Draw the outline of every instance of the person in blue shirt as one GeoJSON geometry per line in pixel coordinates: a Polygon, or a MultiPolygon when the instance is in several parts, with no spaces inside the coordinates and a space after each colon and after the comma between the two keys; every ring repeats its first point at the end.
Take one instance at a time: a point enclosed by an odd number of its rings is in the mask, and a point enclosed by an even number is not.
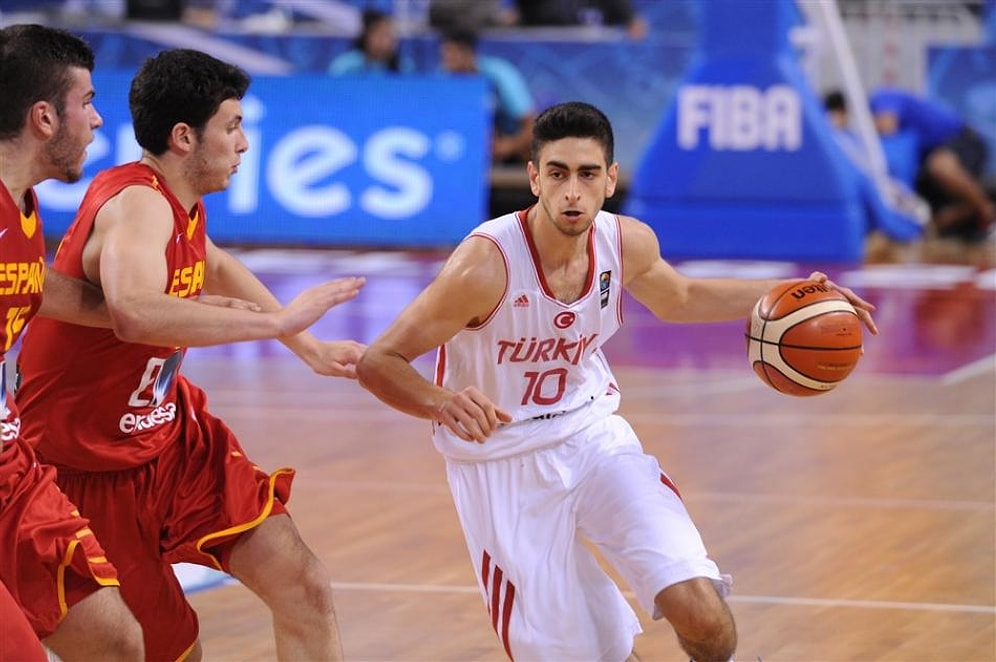
{"type": "Polygon", "coordinates": [[[415,69],[413,61],[399,52],[397,35],[393,18],[389,13],[369,8],[362,13],[362,28],[354,43],[353,48],[337,56],[329,65],[329,73],[334,76],[353,75],[375,75],[412,73],[415,69]]]}
{"type": "Polygon", "coordinates": [[[464,75],[480,75],[487,79],[490,85],[494,115],[494,128],[492,140],[492,160],[497,163],[524,163],[529,160],[533,123],[536,116],[535,103],[524,78],[519,70],[509,62],[500,58],[478,54],[477,49],[477,36],[474,31],[460,27],[445,31],[440,40],[440,56],[442,69],[446,72],[464,75]]]}
{"type": "Polygon", "coordinates": [[[881,88],[872,94],[869,100],[877,131],[884,136],[905,133],[914,137],[918,148],[918,164],[915,185],[917,190],[930,204],[933,211],[933,221],[939,234],[973,240],[984,238],[991,232],[996,221],[996,207],[980,183],[988,155],[988,150],[981,136],[955,112],[937,103],[903,90],[892,88],[881,88]]]}

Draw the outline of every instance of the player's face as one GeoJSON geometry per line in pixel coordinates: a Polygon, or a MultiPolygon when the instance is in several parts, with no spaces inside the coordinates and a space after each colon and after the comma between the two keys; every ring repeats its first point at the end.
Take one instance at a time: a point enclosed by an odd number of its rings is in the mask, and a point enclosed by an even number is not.
{"type": "Polygon", "coordinates": [[[240,99],[227,99],[221,103],[218,110],[207,122],[191,154],[191,163],[188,174],[189,180],[201,194],[224,190],[229,186],[231,178],[237,171],[241,160],[241,155],[248,150],[248,141],[242,125],[243,113],[240,99]]]}
{"type": "Polygon", "coordinates": [[[531,190],[539,199],[538,204],[557,229],[568,236],[577,236],[587,231],[607,198],[614,194],[618,172],[618,163],[606,164],[603,147],[592,138],[566,138],[545,144],[538,154],[539,164],[528,163],[531,190]]]}
{"type": "Polygon", "coordinates": [[[63,112],[58,118],[58,128],[52,138],[46,145],[45,150],[52,168],[52,177],[65,182],[77,182],[81,177],[86,154],[86,148],[94,139],[94,130],[102,125],[103,121],[93,104],[94,91],[89,70],[83,68],[73,67],[70,71],[72,84],[66,95],[63,112]]]}

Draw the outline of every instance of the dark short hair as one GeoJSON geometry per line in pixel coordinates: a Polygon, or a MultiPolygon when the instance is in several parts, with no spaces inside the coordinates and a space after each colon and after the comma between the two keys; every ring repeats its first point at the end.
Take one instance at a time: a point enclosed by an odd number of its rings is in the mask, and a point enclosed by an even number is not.
{"type": "Polygon", "coordinates": [[[460,25],[456,25],[444,30],[439,40],[444,43],[452,43],[476,51],[478,43],[478,36],[475,30],[468,27],[460,25]]]}
{"type": "Polygon", "coordinates": [[[847,108],[846,98],[842,92],[837,90],[834,90],[827,93],[824,97],[824,110],[845,112],[847,108]]]}
{"type": "Polygon", "coordinates": [[[94,71],[94,55],[88,44],[78,37],[64,30],[33,24],[19,24],[0,29],[0,115],[0,141],[16,137],[24,128],[28,111],[32,105],[40,101],[51,102],[60,116],[64,112],[66,96],[72,85],[71,69],[78,68],[94,71]]]}
{"type": "Polygon", "coordinates": [[[199,134],[224,101],[230,99],[242,99],[250,83],[250,76],[239,67],[226,63],[200,51],[188,49],[170,49],[146,59],[131,83],[129,102],[136,139],[142,148],[155,155],[163,154],[168,148],[169,137],[176,123],[187,123],[199,134]]]}
{"type": "Polygon", "coordinates": [[[535,164],[539,166],[539,152],[546,143],[570,137],[593,139],[601,145],[606,159],[606,163],[611,165],[614,161],[614,139],[612,126],[606,115],[592,104],[574,101],[557,104],[546,109],[535,119],[531,148],[531,158],[535,164]]]}

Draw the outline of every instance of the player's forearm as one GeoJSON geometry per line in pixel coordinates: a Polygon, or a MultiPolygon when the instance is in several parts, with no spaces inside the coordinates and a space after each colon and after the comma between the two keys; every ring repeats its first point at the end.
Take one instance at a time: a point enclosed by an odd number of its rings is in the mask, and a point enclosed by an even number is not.
{"type": "Polygon", "coordinates": [[[103,295],[99,288],[85,281],[48,269],[46,273],[42,303],[39,310],[39,315],[79,325],[106,328],[110,328],[112,323],[103,295]]]}
{"type": "Polygon", "coordinates": [[[710,323],[746,319],[758,299],[782,281],[776,279],[756,280],[726,279],[696,279],[689,282],[685,296],[681,299],[681,304],[666,311],[664,319],[671,322],[688,323],[710,323]]]}
{"type": "Polygon", "coordinates": [[[439,411],[444,401],[443,395],[444,391],[424,378],[415,368],[402,357],[386,353],[374,348],[369,348],[357,364],[357,378],[361,385],[386,404],[404,413],[417,417],[432,420],[438,420],[439,411]]]}
{"type": "Polygon", "coordinates": [[[197,347],[278,337],[283,332],[283,324],[278,312],[261,312],[205,305],[194,299],[182,299],[165,295],[157,295],[138,299],[109,301],[109,308],[115,334],[121,339],[127,342],[170,347],[197,347]]]}

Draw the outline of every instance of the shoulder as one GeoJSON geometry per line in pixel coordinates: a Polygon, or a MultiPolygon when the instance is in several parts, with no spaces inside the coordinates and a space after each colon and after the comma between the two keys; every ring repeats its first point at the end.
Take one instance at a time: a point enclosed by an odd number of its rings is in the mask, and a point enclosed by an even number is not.
{"type": "Polygon", "coordinates": [[[477,62],[478,69],[481,73],[493,78],[501,80],[520,80],[522,76],[518,69],[508,61],[494,56],[479,55],[477,62]]]}
{"type": "Polygon", "coordinates": [[[632,277],[643,273],[661,258],[659,240],[654,230],[646,223],[630,216],[618,215],[621,250],[625,273],[632,277]]]}
{"type": "Polygon", "coordinates": [[[334,58],[329,67],[329,74],[338,75],[355,72],[363,68],[364,60],[363,56],[359,51],[351,50],[343,53],[334,58]]]}

